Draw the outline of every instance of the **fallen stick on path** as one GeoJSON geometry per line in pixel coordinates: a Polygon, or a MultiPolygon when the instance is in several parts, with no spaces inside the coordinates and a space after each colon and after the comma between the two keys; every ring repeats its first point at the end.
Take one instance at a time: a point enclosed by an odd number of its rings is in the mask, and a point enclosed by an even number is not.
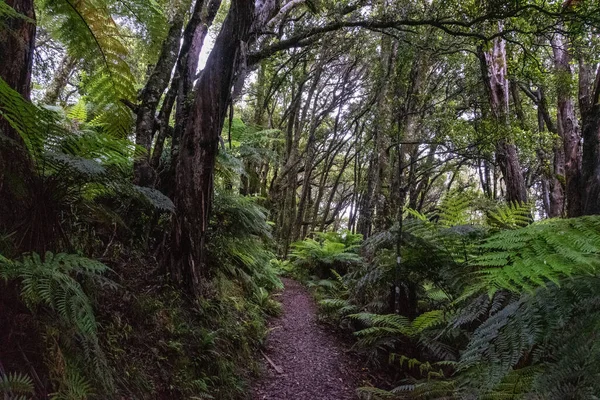
{"type": "Polygon", "coordinates": [[[269,363],[276,371],[277,373],[282,374],[284,372],[282,368],[274,363],[261,349],[260,351],[261,353],[264,357],[269,363]]]}

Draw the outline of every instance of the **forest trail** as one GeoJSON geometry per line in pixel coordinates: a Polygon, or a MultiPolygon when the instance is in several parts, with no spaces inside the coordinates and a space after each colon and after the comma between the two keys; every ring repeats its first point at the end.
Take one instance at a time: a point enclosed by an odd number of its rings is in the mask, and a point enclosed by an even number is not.
{"type": "Polygon", "coordinates": [[[359,364],[346,353],[336,337],[326,331],[318,324],[316,316],[316,306],[309,292],[299,282],[283,278],[285,289],[279,297],[283,307],[282,316],[270,322],[270,334],[268,335],[263,366],[264,373],[261,379],[254,385],[253,400],[348,400],[356,398],[354,394],[357,383],[357,369],[359,364]],[[266,357],[279,368],[279,372],[267,361],[266,357]]]}

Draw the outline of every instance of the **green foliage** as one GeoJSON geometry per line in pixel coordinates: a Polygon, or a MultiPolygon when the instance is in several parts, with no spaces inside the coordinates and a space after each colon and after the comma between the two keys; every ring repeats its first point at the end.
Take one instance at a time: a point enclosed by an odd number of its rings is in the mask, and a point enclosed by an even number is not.
{"type": "Polygon", "coordinates": [[[192,301],[177,288],[164,285],[164,276],[147,277],[147,264],[138,266],[139,271],[126,281],[135,288],[125,295],[126,305],[115,305],[120,312],[106,315],[110,322],[105,334],[110,345],[110,364],[116,372],[126,371],[127,376],[117,383],[119,392],[125,396],[155,397],[157,392],[169,398],[197,398],[236,399],[242,397],[248,390],[245,380],[249,373],[257,372],[258,366],[254,357],[267,332],[266,317],[280,312],[280,305],[271,296],[272,290],[283,287],[271,262],[273,255],[270,250],[270,227],[266,221],[265,210],[258,205],[255,199],[242,196],[232,191],[220,189],[216,194],[213,213],[209,228],[208,262],[211,266],[210,275],[203,279],[204,297],[192,301]],[[148,292],[139,288],[150,288],[148,292]]]}
{"type": "Polygon", "coordinates": [[[310,238],[292,244],[292,249],[290,253],[290,259],[298,269],[303,270],[311,274],[315,273],[321,277],[325,277],[332,269],[337,271],[342,270],[346,271],[350,267],[359,265],[362,260],[357,253],[358,245],[362,239],[361,235],[353,234],[349,232],[335,233],[315,233],[316,239],[310,238]]]}
{"type": "Polygon", "coordinates": [[[515,229],[529,225],[532,221],[531,216],[532,212],[532,208],[530,204],[504,204],[490,209],[487,213],[487,223],[490,227],[498,229],[515,229]]]}
{"type": "Polygon", "coordinates": [[[0,373],[0,394],[4,394],[5,397],[14,400],[24,400],[28,398],[28,395],[34,394],[34,387],[33,380],[27,375],[19,373],[10,372],[7,374],[0,373]]]}
{"type": "Polygon", "coordinates": [[[50,308],[58,314],[66,323],[74,326],[84,336],[94,337],[96,333],[96,324],[91,305],[81,286],[71,275],[76,274],[84,276],[93,277],[106,271],[106,266],[97,261],[86,258],[68,254],[54,254],[47,252],[43,259],[36,253],[24,256],[21,261],[10,263],[2,272],[1,276],[6,279],[20,279],[22,283],[22,295],[26,304],[32,309],[41,304],[50,308]]]}
{"type": "Polygon", "coordinates": [[[532,292],[539,286],[545,286],[549,281],[559,285],[562,278],[579,275],[595,275],[600,267],[599,259],[600,249],[600,222],[597,217],[581,217],[583,218],[546,220],[521,229],[501,232],[491,237],[480,247],[483,253],[472,262],[477,266],[488,267],[481,270],[481,285],[493,294],[496,290],[505,289],[517,292],[532,292]]]}
{"type": "MultiPolygon", "coordinates": [[[[25,187],[17,192],[23,208],[28,210],[26,217],[17,227],[8,227],[15,243],[27,243],[26,248],[42,252],[55,246],[69,247],[69,233],[81,228],[81,220],[102,221],[111,225],[116,223],[121,225],[132,205],[142,205],[151,210],[162,212],[171,212],[175,210],[172,201],[155,189],[137,187],[131,183],[132,159],[140,152],[128,139],[122,139],[91,129],[90,125],[69,117],[81,117],[81,110],[75,114],[38,107],[26,101],[0,79],[0,110],[11,125],[20,135],[25,145],[24,153],[31,159],[34,175],[26,182],[21,182],[25,187]]],[[[7,140],[0,133],[0,146],[16,146],[20,145],[7,140]]],[[[13,177],[17,183],[24,177],[13,177]]]]}
{"type": "Polygon", "coordinates": [[[566,280],[561,288],[553,284],[547,288],[538,288],[533,294],[525,293],[489,318],[476,329],[470,342],[460,359],[461,383],[464,388],[476,393],[497,392],[509,386],[510,382],[519,379],[520,394],[530,394],[540,398],[587,398],[585,393],[595,393],[598,389],[596,381],[588,378],[599,370],[594,360],[598,351],[591,334],[598,327],[597,284],[598,276],[566,280]]]}
{"type": "MultiPolygon", "coordinates": [[[[42,151],[41,145],[45,139],[55,133],[59,129],[56,123],[55,114],[51,111],[39,108],[22,98],[20,94],[14,90],[0,77],[0,111],[3,117],[17,132],[21,137],[30,153],[36,155],[40,154],[42,151]]],[[[7,138],[0,132],[0,145],[5,146],[7,138]]],[[[7,145],[16,145],[14,142],[7,145]]]]}
{"type": "Polygon", "coordinates": [[[4,22],[5,21],[9,18],[18,18],[22,19],[29,20],[29,18],[22,14],[18,12],[12,7],[7,4],[5,0],[1,0],[3,1],[0,1],[0,27],[4,28],[5,27],[4,22]]]}
{"type": "Polygon", "coordinates": [[[91,382],[95,382],[106,393],[110,393],[114,390],[112,377],[108,371],[105,357],[98,341],[97,325],[91,301],[85,292],[80,280],[89,280],[100,287],[105,286],[114,288],[114,284],[107,280],[101,278],[101,274],[107,271],[107,267],[98,261],[72,254],[55,254],[48,252],[42,257],[35,253],[23,256],[21,260],[10,260],[0,257],[0,278],[13,282],[19,282],[22,300],[34,314],[40,313],[45,321],[45,335],[51,353],[58,357],[56,363],[49,366],[59,389],[54,399],[84,398],[92,393],[91,382]]]}
{"type": "Polygon", "coordinates": [[[57,39],[66,46],[71,57],[84,60],[90,71],[85,87],[87,100],[93,107],[93,123],[113,136],[124,137],[129,133],[133,121],[131,112],[120,100],[134,101],[135,97],[135,80],[126,59],[128,50],[122,41],[120,28],[113,19],[109,6],[104,0],[89,0],[74,2],[70,0],[40,0],[38,5],[47,13],[53,15],[51,25],[47,27],[57,39]]]}
{"type": "Polygon", "coordinates": [[[175,207],[174,203],[170,199],[157,189],[138,186],[134,184],[133,189],[138,192],[142,195],[142,199],[152,206],[158,210],[170,212],[175,212],[175,207]]]}
{"type": "MultiPolygon", "coordinates": [[[[595,378],[600,371],[594,334],[600,321],[597,285],[600,254],[600,219],[595,216],[567,219],[554,219],[531,223],[529,206],[487,206],[484,213],[472,213],[472,203],[450,199],[444,202],[436,212],[436,219],[409,209],[403,225],[402,243],[401,286],[405,288],[415,285],[416,313],[413,318],[389,313],[390,285],[397,277],[394,247],[398,236],[397,226],[371,237],[364,245],[362,253],[367,258],[363,265],[342,276],[344,291],[322,289],[325,298],[320,301],[322,313],[348,322],[341,326],[354,330],[358,348],[367,352],[374,363],[388,362],[392,368],[400,368],[407,377],[392,391],[365,386],[358,391],[363,398],[480,399],[568,399],[591,398],[599,391],[595,378]],[[349,307],[360,312],[335,312],[349,307]],[[488,226],[474,225],[475,220],[488,226]]],[[[326,287],[325,282],[316,281],[314,285],[326,287]]]]}

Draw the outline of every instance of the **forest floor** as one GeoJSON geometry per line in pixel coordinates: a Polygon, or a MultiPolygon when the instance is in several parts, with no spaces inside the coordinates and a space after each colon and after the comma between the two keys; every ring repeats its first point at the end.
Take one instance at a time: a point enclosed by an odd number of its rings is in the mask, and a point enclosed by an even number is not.
{"type": "Polygon", "coordinates": [[[283,313],[281,317],[272,320],[264,354],[263,377],[254,385],[253,400],[346,400],[355,399],[355,390],[360,380],[360,361],[347,352],[339,338],[319,324],[316,317],[317,309],[312,297],[305,287],[296,281],[283,278],[285,289],[280,295],[279,299],[283,307],[283,313]]]}

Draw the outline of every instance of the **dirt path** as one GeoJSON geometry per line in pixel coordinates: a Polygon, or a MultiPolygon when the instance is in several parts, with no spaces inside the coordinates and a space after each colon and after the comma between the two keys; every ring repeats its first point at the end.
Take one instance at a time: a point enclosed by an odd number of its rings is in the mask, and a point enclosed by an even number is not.
{"type": "Polygon", "coordinates": [[[264,373],[262,379],[254,385],[253,400],[346,400],[355,399],[354,390],[356,386],[358,363],[345,353],[337,339],[321,327],[316,320],[316,307],[311,296],[300,283],[284,278],[285,289],[279,298],[283,306],[283,316],[270,322],[271,331],[268,337],[265,354],[276,365],[282,369],[280,374],[264,359],[264,373]]]}

